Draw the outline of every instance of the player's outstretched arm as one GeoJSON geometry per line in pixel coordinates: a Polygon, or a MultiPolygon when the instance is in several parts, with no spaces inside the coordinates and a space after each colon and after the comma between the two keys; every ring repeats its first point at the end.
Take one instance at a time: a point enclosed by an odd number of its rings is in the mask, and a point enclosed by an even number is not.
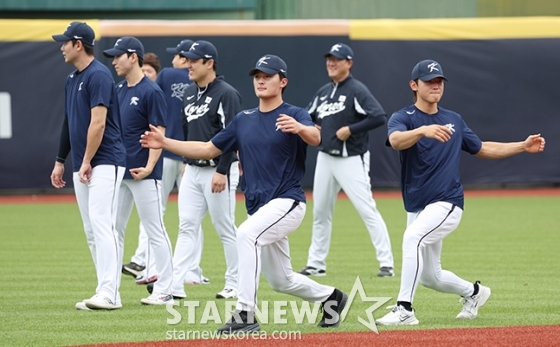
{"type": "Polygon", "coordinates": [[[192,141],[180,141],[168,138],[167,139],[160,130],[154,126],[150,124],[150,131],[146,131],[141,137],[140,142],[143,147],[155,149],[164,149],[187,158],[210,160],[223,153],[210,141],[206,142],[192,141]]]}
{"type": "Polygon", "coordinates": [[[536,153],[544,151],[545,143],[545,139],[539,134],[529,135],[525,141],[507,143],[486,141],[482,143],[482,146],[480,150],[476,155],[478,157],[488,159],[499,159],[509,157],[523,152],[536,153]]]}

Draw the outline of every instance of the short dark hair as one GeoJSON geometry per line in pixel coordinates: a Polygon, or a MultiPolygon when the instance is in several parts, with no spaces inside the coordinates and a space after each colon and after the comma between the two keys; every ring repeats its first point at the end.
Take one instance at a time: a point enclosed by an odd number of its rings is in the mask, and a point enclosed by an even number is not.
{"type": "Polygon", "coordinates": [[[161,65],[158,57],[155,53],[149,52],[144,54],[144,57],[143,64],[152,66],[158,75],[161,69],[161,65]]]}
{"type": "MultiPolygon", "coordinates": [[[[281,81],[284,78],[288,78],[281,72],[279,72],[278,75],[281,81]]],[[[282,88],[282,94],[284,94],[286,87],[287,89],[287,84],[286,86],[282,88]]]]}
{"type": "Polygon", "coordinates": [[[89,56],[94,56],[94,50],[93,46],[90,46],[86,44],[81,40],[76,39],[72,39],[72,45],[75,46],[77,42],[78,41],[82,42],[82,44],[84,48],[85,53],[89,56]]]}
{"type": "MultiPolygon", "coordinates": [[[[217,72],[217,63],[216,61],[212,59],[214,63],[213,64],[213,71],[216,72],[217,72]]],[[[211,59],[204,58],[203,59],[203,64],[205,64],[211,59]]]]}
{"type": "MultiPolygon", "coordinates": [[[[144,66],[143,65],[143,58],[141,58],[141,57],[137,55],[138,59],[139,68],[140,67],[144,66]]],[[[126,53],[129,58],[132,54],[137,54],[133,52],[128,52],[126,53]]]]}

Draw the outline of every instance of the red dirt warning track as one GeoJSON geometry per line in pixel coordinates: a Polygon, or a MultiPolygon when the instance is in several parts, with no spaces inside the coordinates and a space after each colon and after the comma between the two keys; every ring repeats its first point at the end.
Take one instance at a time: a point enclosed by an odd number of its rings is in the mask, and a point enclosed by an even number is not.
{"type": "Polygon", "coordinates": [[[207,347],[251,346],[258,347],[281,346],[321,347],[330,346],[373,346],[390,347],[394,346],[405,347],[421,347],[425,346],[436,347],[526,347],[530,346],[549,347],[560,345],[560,324],[551,326],[530,326],[520,327],[451,329],[394,331],[380,331],[379,335],[372,332],[346,333],[304,334],[301,339],[285,340],[239,339],[168,341],[88,345],[82,347],[184,347],[200,346],[207,347]]]}

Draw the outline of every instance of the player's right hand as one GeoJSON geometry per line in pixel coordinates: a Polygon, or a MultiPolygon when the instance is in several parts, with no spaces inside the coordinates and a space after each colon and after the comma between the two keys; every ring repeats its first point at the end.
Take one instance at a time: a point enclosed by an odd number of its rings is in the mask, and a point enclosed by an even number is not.
{"type": "Polygon", "coordinates": [[[424,126],[424,135],[425,137],[435,139],[441,142],[446,142],[450,140],[451,136],[453,133],[453,131],[447,127],[443,125],[433,124],[434,125],[424,126]]]}
{"type": "Polygon", "coordinates": [[[56,188],[62,188],[65,186],[66,182],[62,179],[64,172],[64,164],[55,161],[55,165],[52,172],[50,177],[51,179],[51,184],[56,188]]]}
{"type": "Polygon", "coordinates": [[[80,182],[85,184],[89,182],[91,178],[91,174],[92,170],[91,164],[82,163],[82,164],[78,172],[78,175],[80,182]]]}

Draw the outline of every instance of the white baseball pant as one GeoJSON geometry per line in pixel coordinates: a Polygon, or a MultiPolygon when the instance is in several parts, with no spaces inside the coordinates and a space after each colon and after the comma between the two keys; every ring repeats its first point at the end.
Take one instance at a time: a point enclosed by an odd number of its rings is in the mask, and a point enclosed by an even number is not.
{"type": "Polygon", "coordinates": [[[119,189],[126,168],[109,165],[98,165],[92,169],[90,181],[85,184],[80,182],[78,172],[73,172],[73,180],[75,193],[85,232],[87,241],[96,270],[98,284],[95,293],[108,297],[116,304],[120,304],[119,286],[121,269],[119,265],[118,236],[115,227],[119,195],[119,189]]]}
{"type": "Polygon", "coordinates": [[[140,181],[136,181],[131,179],[124,179],[121,185],[119,196],[119,208],[117,218],[116,228],[119,233],[119,249],[120,253],[119,262],[119,270],[122,266],[124,244],[124,239],[127,225],[134,203],[140,219],[145,229],[149,240],[149,244],[154,253],[156,269],[158,274],[158,281],[154,283],[154,292],[158,293],[167,294],[171,294],[171,287],[173,270],[172,257],[172,250],[171,243],[166,231],[163,219],[163,209],[161,187],[161,181],[153,179],[145,179],[140,181]]]}
{"type": "MultiPolygon", "coordinates": [[[[192,165],[187,165],[179,190],[179,211],[180,223],[178,236],[173,259],[174,266],[173,285],[173,295],[186,297],[184,290],[184,281],[189,270],[198,267],[197,259],[200,246],[201,230],[201,222],[208,211],[213,224],[223,245],[226,263],[225,282],[225,288],[237,289],[237,282],[238,260],[236,243],[235,208],[235,196],[239,178],[238,161],[231,163],[229,174],[229,183],[224,191],[212,194],[211,187],[212,178],[216,172],[216,167],[200,167],[192,165]]],[[[202,276],[199,274],[200,281],[202,276]]]]}
{"type": "Polygon", "coordinates": [[[307,204],[289,199],[278,198],[272,200],[261,208],[240,225],[237,234],[237,243],[239,258],[238,297],[236,309],[253,312],[257,304],[257,294],[261,271],[273,290],[296,296],[310,302],[324,302],[334,292],[334,287],[320,284],[305,276],[293,271],[291,263],[289,244],[287,236],[298,228],[304,217],[307,204]]]}
{"type": "Polygon", "coordinates": [[[441,263],[441,255],[443,239],[456,229],[460,222],[463,210],[447,202],[436,202],[425,207],[421,212],[407,213],[407,226],[403,239],[403,258],[400,289],[398,300],[412,303],[418,283],[440,292],[456,294],[463,296],[473,295],[473,284],[460,278],[450,271],[442,270],[441,263]]]}
{"type": "Polygon", "coordinates": [[[358,212],[365,224],[375,249],[377,258],[381,266],[393,267],[393,258],[388,230],[372,196],[369,172],[369,151],[362,156],[336,157],[319,151],[314,175],[313,198],[313,218],[312,241],[309,251],[307,265],[319,269],[326,270],[326,260],[330,246],[332,230],[332,217],[338,193],[342,188],[358,212]]]}

